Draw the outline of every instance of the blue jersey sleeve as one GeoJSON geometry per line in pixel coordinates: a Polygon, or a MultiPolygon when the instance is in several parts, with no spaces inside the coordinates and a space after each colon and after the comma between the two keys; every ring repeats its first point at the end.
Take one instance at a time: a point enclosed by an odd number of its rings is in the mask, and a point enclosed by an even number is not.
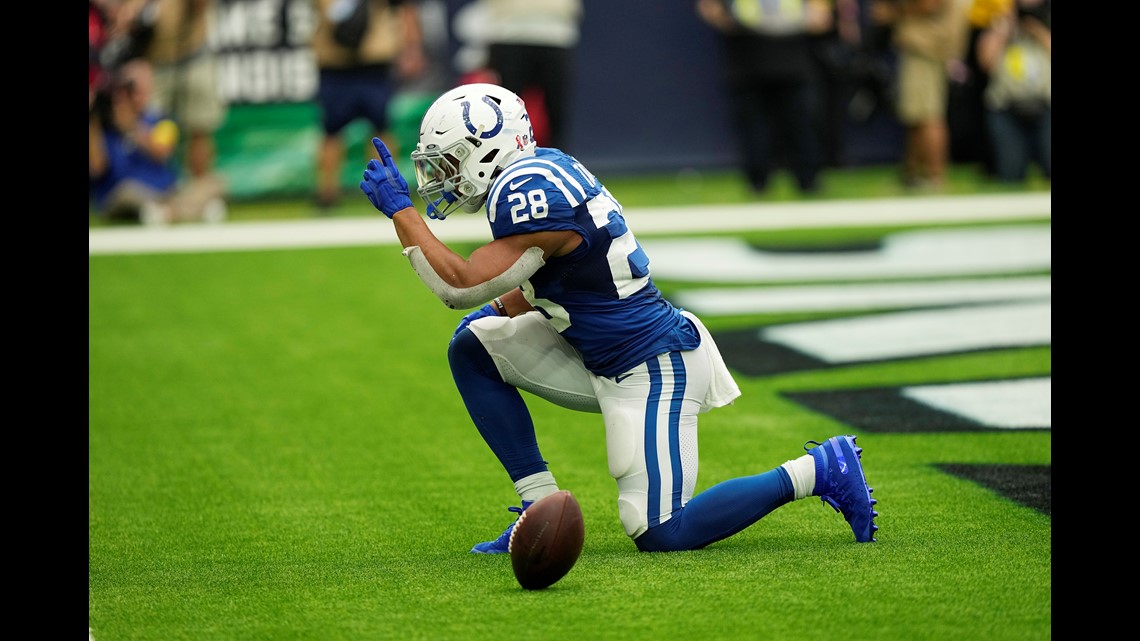
{"type": "Polygon", "coordinates": [[[494,182],[488,195],[487,214],[494,238],[541,231],[573,230],[587,238],[575,211],[601,191],[596,179],[570,156],[552,149],[541,148],[535,156],[512,164],[494,182]]]}

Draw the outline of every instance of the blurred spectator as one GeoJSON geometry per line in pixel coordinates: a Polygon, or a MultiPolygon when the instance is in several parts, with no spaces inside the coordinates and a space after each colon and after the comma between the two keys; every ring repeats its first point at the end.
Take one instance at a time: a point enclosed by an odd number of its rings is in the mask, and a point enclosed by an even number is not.
{"type": "Polygon", "coordinates": [[[95,99],[101,85],[106,83],[106,70],[102,57],[104,48],[110,37],[111,19],[108,13],[107,6],[108,0],[89,0],[89,108],[93,108],[95,99]]]}
{"type": "MultiPolygon", "coordinates": [[[[333,206],[340,200],[346,147],[342,134],[346,126],[363,117],[374,128],[368,137],[379,136],[391,145],[396,145],[389,132],[390,122],[389,107],[402,82],[416,78],[425,70],[427,64],[417,10],[411,0],[314,0],[317,12],[317,25],[313,35],[312,46],[319,72],[317,101],[321,111],[322,138],[317,158],[316,203],[322,210],[333,206]]],[[[405,155],[400,153],[397,146],[393,155],[405,155]]],[[[370,144],[366,153],[372,153],[370,144]]]]}
{"type": "Polygon", "coordinates": [[[581,0],[477,0],[483,4],[487,50],[487,70],[495,75],[486,81],[505,87],[524,99],[533,120],[544,120],[535,130],[535,139],[541,146],[568,149],[568,130],[573,74],[573,55],[579,40],[583,9],[581,0]]]}
{"type": "MultiPolygon", "coordinates": [[[[445,0],[416,0],[412,3],[415,8],[420,29],[424,62],[420,71],[401,79],[397,90],[389,105],[388,114],[388,138],[393,144],[390,148],[406,150],[395,161],[405,176],[414,177],[414,164],[410,157],[410,150],[414,149],[419,140],[419,127],[425,113],[439,95],[454,86],[456,72],[451,63],[451,35],[449,31],[448,7],[445,0]]],[[[369,154],[374,148],[369,139],[363,152],[369,154]]]]}
{"type": "Polygon", "coordinates": [[[861,44],[862,30],[859,20],[860,16],[859,0],[828,0],[832,15],[830,28],[823,32],[810,34],[812,57],[816,68],[819,103],[818,124],[820,146],[823,165],[837,167],[845,164],[844,153],[849,112],[849,106],[857,88],[855,67],[861,44]]]}
{"type": "Polygon", "coordinates": [[[979,38],[995,19],[1009,11],[1014,0],[970,0],[966,11],[967,21],[967,35],[963,61],[965,76],[961,84],[951,83],[949,101],[950,154],[953,162],[977,162],[984,175],[993,175],[993,152],[985,122],[985,110],[983,97],[990,75],[978,64],[977,45],[979,38]]]}
{"type": "Polygon", "coordinates": [[[891,120],[896,120],[897,90],[896,63],[897,54],[891,42],[893,26],[889,23],[882,23],[876,20],[871,9],[873,0],[860,0],[859,26],[860,30],[859,45],[855,51],[849,68],[855,87],[854,95],[848,105],[848,116],[856,123],[863,124],[879,113],[888,114],[891,120]]]}
{"type": "Polygon", "coordinates": [[[89,0],[89,88],[92,107],[97,94],[105,98],[112,74],[125,62],[144,55],[153,38],[154,31],[153,22],[154,13],[149,4],[139,3],[135,0],[89,0]]]}
{"type": "Polygon", "coordinates": [[[879,23],[893,25],[892,43],[898,53],[897,81],[898,87],[897,117],[906,130],[903,157],[903,182],[908,186],[942,189],[949,160],[948,95],[950,78],[949,69],[955,62],[960,63],[965,48],[966,22],[965,11],[956,0],[872,0],[872,19],[879,23]]]}
{"type": "Polygon", "coordinates": [[[215,171],[216,152],[215,133],[223,125],[229,109],[220,90],[216,59],[209,37],[213,24],[216,0],[123,0],[123,10],[119,20],[132,20],[150,25],[152,32],[142,53],[154,68],[154,103],[160,111],[172,115],[185,135],[182,169],[186,174],[185,189],[202,191],[204,196],[225,193],[225,182],[215,171]]]}
{"type": "Polygon", "coordinates": [[[809,35],[823,33],[831,27],[832,15],[826,0],[796,0],[776,3],[757,0],[697,0],[696,9],[701,18],[721,34],[727,57],[726,82],[737,133],[744,173],[753,190],[760,193],[767,188],[771,172],[777,165],[788,164],[802,193],[818,191],[818,174],[821,167],[819,144],[815,128],[817,113],[809,35]]]}
{"type": "Polygon", "coordinates": [[[154,75],[151,65],[144,58],[135,58],[124,63],[115,71],[94,101],[89,120],[89,192],[98,214],[110,221],[139,221],[150,224],[190,221],[219,222],[225,218],[226,210],[219,191],[211,193],[201,189],[188,190],[180,186],[178,166],[173,160],[179,137],[178,126],[169,117],[152,106],[154,75]]]}
{"type": "Polygon", "coordinates": [[[978,40],[978,63],[991,76],[984,95],[987,125],[993,147],[995,177],[1006,182],[1024,181],[1031,161],[1036,162],[1046,179],[1051,180],[1051,18],[1049,2],[1041,0],[1018,0],[1009,12],[994,21],[978,40]]]}

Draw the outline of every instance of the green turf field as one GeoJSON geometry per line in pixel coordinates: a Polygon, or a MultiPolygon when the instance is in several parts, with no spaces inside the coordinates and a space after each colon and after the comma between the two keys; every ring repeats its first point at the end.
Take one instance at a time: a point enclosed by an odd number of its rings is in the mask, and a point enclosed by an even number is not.
{"type": "MultiPolygon", "coordinates": [[[[805,440],[856,432],[880,514],[878,543],[856,544],[841,516],[813,498],[786,505],[742,533],[700,551],[665,554],[640,554],[620,528],[600,417],[531,402],[545,456],[562,486],[574,492],[584,511],[587,541],[578,563],[563,580],[543,592],[525,592],[515,582],[508,557],[469,555],[470,545],[496,535],[515,517],[505,509],[517,501],[509,481],[470,422],[451,382],[445,355],[447,340],[463,312],[446,309],[416,278],[395,246],[348,248],[89,256],[89,625],[95,641],[235,641],[755,639],[825,641],[841,639],[1001,641],[1051,639],[1052,517],[986,486],[943,471],[940,465],[1050,466],[1050,430],[876,432],[854,427],[792,400],[799,392],[1051,375],[1048,344],[738,378],[743,394],[735,405],[702,415],[699,491],[721,480],[766,471],[800,454],[805,440]]],[[[605,179],[625,207],[794,199],[785,184],[769,197],[751,198],[730,175],[605,179]]],[[[749,241],[796,247],[874,242],[898,229],[850,227],[746,234],[749,241]]],[[[899,196],[889,168],[832,175],[824,198],[899,196]]],[[[307,203],[235,203],[231,220],[313,217],[307,203]]],[[[703,318],[713,332],[835,315],[773,313],[703,318]]],[[[999,191],[958,167],[951,193],[999,191]]],[[[341,206],[332,216],[369,215],[367,202],[341,206]]],[[[684,291],[682,280],[658,282],[669,296],[684,291]]],[[[1049,190],[1037,180],[1024,189],[1049,190]]]]}

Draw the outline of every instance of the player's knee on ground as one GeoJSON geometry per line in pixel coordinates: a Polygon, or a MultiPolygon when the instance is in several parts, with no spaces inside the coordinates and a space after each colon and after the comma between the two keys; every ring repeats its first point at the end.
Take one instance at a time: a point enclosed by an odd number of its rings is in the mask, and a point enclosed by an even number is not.
{"type": "Polygon", "coordinates": [[[647,530],[648,519],[645,507],[647,503],[645,496],[631,496],[627,494],[618,496],[619,517],[626,533],[631,537],[638,537],[647,530]]]}
{"type": "Polygon", "coordinates": [[[669,525],[674,521],[668,521],[653,528],[649,529],[633,540],[640,552],[660,552],[679,551],[687,548],[679,547],[673,535],[674,526],[669,525]]]}
{"type": "Polygon", "coordinates": [[[619,517],[626,534],[632,538],[638,537],[648,529],[648,476],[643,465],[622,477],[615,477],[618,487],[618,501],[619,517]]]}

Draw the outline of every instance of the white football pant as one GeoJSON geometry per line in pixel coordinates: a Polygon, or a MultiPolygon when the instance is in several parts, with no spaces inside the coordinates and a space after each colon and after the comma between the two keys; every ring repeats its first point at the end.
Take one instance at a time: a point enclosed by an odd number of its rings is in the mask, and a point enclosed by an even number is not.
{"type": "Polygon", "coordinates": [[[598,376],[586,370],[578,353],[537,310],[512,318],[493,316],[477,319],[468,326],[486,349],[506,383],[570,410],[602,413],[606,430],[607,454],[610,475],[617,481],[620,519],[627,534],[635,539],[649,528],[669,520],[673,511],[683,507],[693,496],[698,470],[697,415],[732,402],[741,394],[710,334],[697,317],[682,311],[702,335],[702,344],[695,350],[662,354],[614,378],[598,376]]]}

